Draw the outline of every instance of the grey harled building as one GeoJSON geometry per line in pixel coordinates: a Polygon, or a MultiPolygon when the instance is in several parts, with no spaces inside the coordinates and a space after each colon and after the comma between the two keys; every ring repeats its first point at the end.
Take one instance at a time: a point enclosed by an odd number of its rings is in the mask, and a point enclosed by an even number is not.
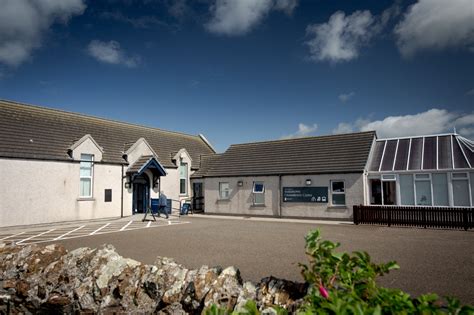
{"type": "Polygon", "coordinates": [[[455,134],[447,134],[387,139],[378,139],[374,131],[239,144],[231,145],[225,153],[217,154],[203,135],[196,136],[8,101],[0,101],[0,226],[5,226],[124,216],[144,212],[151,198],[157,198],[162,189],[170,199],[176,200],[175,207],[181,202],[191,200],[195,210],[203,210],[207,213],[351,220],[353,205],[370,205],[432,207],[474,207],[474,142],[455,134]]]}
{"type": "Polygon", "coordinates": [[[204,186],[205,211],[209,213],[272,216],[348,219],[352,217],[352,205],[366,204],[365,177],[370,151],[376,139],[375,131],[348,134],[312,137],[231,145],[227,151],[219,155],[202,159],[207,164],[191,180],[204,186]]]}
{"type": "Polygon", "coordinates": [[[352,206],[357,205],[467,207],[474,207],[474,143],[458,134],[448,134],[386,139],[376,139],[375,131],[358,133],[261,142],[233,145],[224,154],[207,156],[201,159],[203,166],[192,179],[204,192],[205,208],[207,213],[342,219],[352,219],[352,206]]]}

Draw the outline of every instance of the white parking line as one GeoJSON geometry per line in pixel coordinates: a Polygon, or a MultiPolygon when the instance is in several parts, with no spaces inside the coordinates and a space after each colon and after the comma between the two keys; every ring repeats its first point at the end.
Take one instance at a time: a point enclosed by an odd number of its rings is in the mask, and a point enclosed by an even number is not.
{"type": "Polygon", "coordinates": [[[27,241],[36,237],[38,237],[53,231],[56,229],[52,229],[32,236],[17,242],[17,244],[19,244],[23,242],[27,241]]]}
{"type": "Polygon", "coordinates": [[[111,224],[112,223],[108,223],[103,226],[90,233],[89,235],[93,235],[97,233],[98,232],[111,224]]]}
{"type": "Polygon", "coordinates": [[[63,234],[53,239],[54,240],[58,240],[65,236],[66,236],[78,230],[83,228],[84,227],[86,226],[84,225],[83,225],[79,227],[63,234]]]}
{"type": "Polygon", "coordinates": [[[130,224],[134,222],[132,219],[131,221],[130,221],[119,230],[122,231],[126,229],[130,224]]]}
{"type": "Polygon", "coordinates": [[[162,227],[190,223],[192,222],[166,220],[155,222],[158,224],[152,224],[151,220],[145,224],[140,221],[132,220],[121,226],[126,222],[122,222],[119,226],[117,222],[111,222],[103,225],[97,228],[98,224],[88,225],[87,224],[77,227],[71,225],[70,230],[64,227],[58,226],[47,231],[25,231],[15,234],[6,236],[2,235],[0,241],[6,240],[9,242],[13,240],[15,244],[24,246],[25,245],[67,240],[91,236],[97,234],[103,235],[104,234],[121,232],[126,231],[138,230],[148,228],[162,227]],[[22,234],[24,239],[17,241],[22,234]],[[55,232],[45,236],[39,237],[54,231],[55,232]],[[37,233],[39,234],[32,235],[32,233],[37,233]]]}
{"type": "Polygon", "coordinates": [[[6,240],[6,239],[18,236],[23,234],[26,232],[21,232],[19,233],[5,237],[1,239],[0,240],[1,241],[6,240]]]}

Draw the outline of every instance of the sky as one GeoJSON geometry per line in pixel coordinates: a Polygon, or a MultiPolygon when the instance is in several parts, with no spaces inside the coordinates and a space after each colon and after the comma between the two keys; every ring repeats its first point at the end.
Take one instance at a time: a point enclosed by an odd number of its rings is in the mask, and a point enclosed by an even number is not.
{"type": "Polygon", "coordinates": [[[0,0],[0,98],[192,134],[204,134],[220,153],[231,144],[258,141],[370,130],[376,130],[379,138],[439,133],[455,131],[474,140],[474,0],[419,0],[405,1],[371,0],[112,0],[0,0]]]}

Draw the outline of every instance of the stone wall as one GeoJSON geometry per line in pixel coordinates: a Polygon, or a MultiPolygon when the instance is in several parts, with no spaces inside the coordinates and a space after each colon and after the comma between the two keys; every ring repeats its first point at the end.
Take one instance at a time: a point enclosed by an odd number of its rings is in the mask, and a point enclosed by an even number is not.
{"type": "Polygon", "coordinates": [[[278,305],[293,312],[300,304],[307,290],[307,285],[270,277],[262,279],[259,283],[243,282],[239,270],[233,267],[224,268],[203,266],[198,269],[189,269],[168,258],[158,257],[153,265],[147,265],[131,259],[121,257],[110,244],[99,249],[81,248],[68,252],[61,245],[50,245],[43,247],[37,245],[21,246],[12,246],[0,245],[0,314],[19,313],[121,313],[200,314],[206,307],[216,304],[229,310],[241,310],[248,300],[255,300],[260,310],[272,313],[272,306],[278,305]]]}

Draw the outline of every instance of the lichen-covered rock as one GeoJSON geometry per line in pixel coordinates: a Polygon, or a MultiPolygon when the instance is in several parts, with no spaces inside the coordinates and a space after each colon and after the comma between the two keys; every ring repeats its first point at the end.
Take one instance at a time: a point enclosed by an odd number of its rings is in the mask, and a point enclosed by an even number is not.
{"type": "Polygon", "coordinates": [[[234,309],[238,312],[243,312],[245,311],[244,307],[247,303],[249,301],[255,301],[257,296],[257,289],[255,285],[251,282],[245,282],[243,285],[242,289],[237,299],[237,303],[234,309]]]}
{"type": "Polygon", "coordinates": [[[262,278],[258,286],[257,295],[257,301],[259,301],[261,309],[264,309],[276,305],[291,311],[298,305],[300,304],[302,299],[306,294],[308,288],[306,284],[280,279],[273,277],[262,278]]]}
{"type": "Polygon", "coordinates": [[[186,277],[189,270],[183,266],[177,263],[173,260],[168,258],[158,257],[157,258],[154,264],[158,267],[158,271],[157,275],[158,277],[157,281],[166,289],[163,295],[162,299],[165,304],[171,304],[180,302],[183,296],[184,290],[187,288],[186,277]]]}
{"type": "Polygon", "coordinates": [[[158,312],[158,315],[187,315],[188,313],[184,311],[184,310],[181,304],[179,303],[174,303],[162,309],[158,312]]]}
{"type": "Polygon", "coordinates": [[[233,267],[225,268],[203,266],[195,270],[188,269],[169,258],[158,257],[153,265],[148,265],[120,256],[112,245],[106,245],[98,249],[79,248],[68,253],[61,245],[50,245],[43,247],[36,245],[18,246],[1,244],[0,249],[0,313],[21,313],[25,314],[38,313],[86,313],[195,314],[200,314],[205,308],[215,304],[230,311],[243,312],[247,301],[255,300],[258,307],[264,314],[274,314],[272,306],[277,305],[292,311],[299,304],[307,289],[305,285],[271,277],[265,278],[257,285],[250,282],[242,283],[239,270],[233,267]]]}
{"type": "Polygon", "coordinates": [[[213,304],[226,308],[228,311],[232,311],[237,303],[238,298],[242,289],[242,280],[240,275],[240,271],[234,267],[228,267],[221,272],[217,278],[212,284],[212,286],[209,291],[205,298],[204,302],[204,306],[208,307],[213,304]]]}

